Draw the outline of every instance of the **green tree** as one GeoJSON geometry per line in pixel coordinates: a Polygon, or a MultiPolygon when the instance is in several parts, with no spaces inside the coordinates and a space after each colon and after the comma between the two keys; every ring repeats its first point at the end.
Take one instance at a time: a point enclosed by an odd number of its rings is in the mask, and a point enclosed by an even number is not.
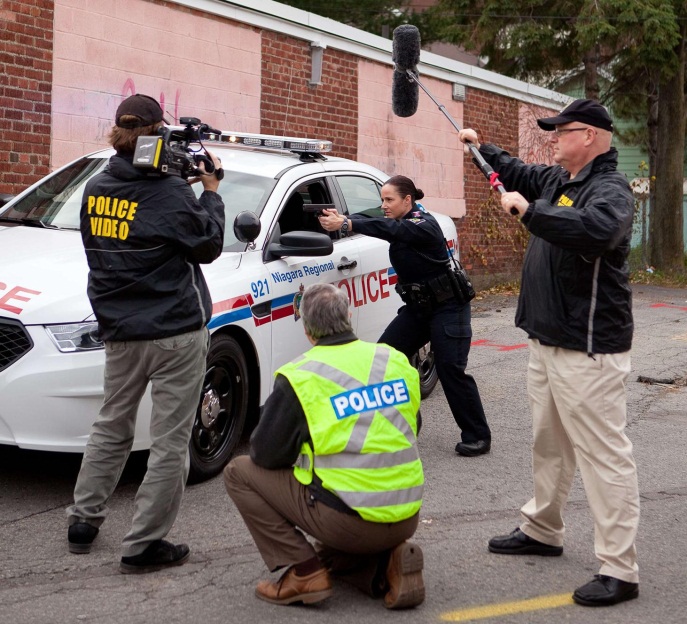
{"type": "Polygon", "coordinates": [[[684,75],[685,71],[685,28],[687,9],[683,0],[440,0],[435,10],[448,24],[440,36],[443,40],[459,44],[487,59],[487,69],[554,88],[563,72],[583,71],[586,97],[610,104],[618,103],[618,110],[640,105],[647,130],[645,140],[650,156],[650,170],[656,181],[651,198],[650,262],[658,269],[682,270],[684,257],[682,193],[685,117],[684,75]],[[602,89],[599,79],[599,69],[604,67],[611,79],[608,89],[602,89]]]}
{"type": "Polygon", "coordinates": [[[440,29],[443,24],[437,20],[439,14],[433,11],[418,12],[409,7],[411,0],[281,0],[284,4],[344,23],[375,34],[391,38],[394,28],[402,24],[412,24],[418,27],[423,43],[429,43],[438,40],[440,29]]]}

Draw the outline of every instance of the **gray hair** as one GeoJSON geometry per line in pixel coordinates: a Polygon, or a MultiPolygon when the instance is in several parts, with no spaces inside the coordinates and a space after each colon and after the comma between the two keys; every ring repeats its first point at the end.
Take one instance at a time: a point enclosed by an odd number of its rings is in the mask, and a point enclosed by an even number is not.
{"type": "Polygon", "coordinates": [[[305,330],[315,341],[323,337],[351,331],[348,296],[342,290],[328,283],[318,283],[307,287],[304,291],[300,305],[300,313],[305,330]]]}

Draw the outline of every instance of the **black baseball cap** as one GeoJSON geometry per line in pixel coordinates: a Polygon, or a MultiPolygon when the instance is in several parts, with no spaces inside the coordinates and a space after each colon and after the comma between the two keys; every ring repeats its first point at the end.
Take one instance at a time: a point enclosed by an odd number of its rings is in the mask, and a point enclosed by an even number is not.
{"type": "Polygon", "coordinates": [[[594,100],[586,99],[575,100],[554,117],[538,119],[537,122],[540,128],[546,131],[553,131],[556,125],[560,125],[576,121],[582,122],[594,127],[600,128],[612,132],[613,130],[613,122],[606,108],[594,100]]]}
{"type": "Polygon", "coordinates": [[[119,106],[116,112],[115,125],[119,127],[128,129],[149,126],[164,120],[163,117],[163,111],[158,102],[153,98],[149,96],[141,94],[135,94],[125,99],[119,106]],[[121,117],[126,115],[138,117],[138,120],[122,122],[121,117]]]}

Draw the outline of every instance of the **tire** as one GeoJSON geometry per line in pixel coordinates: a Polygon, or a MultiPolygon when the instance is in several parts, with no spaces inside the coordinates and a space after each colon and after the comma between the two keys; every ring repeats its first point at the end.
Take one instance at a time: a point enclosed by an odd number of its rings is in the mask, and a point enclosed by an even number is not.
{"type": "Polygon", "coordinates": [[[437,384],[438,380],[438,376],[434,360],[434,355],[431,349],[431,344],[429,342],[419,350],[411,360],[411,364],[417,369],[420,377],[421,398],[424,399],[430,396],[437,384]]]}
{"type": "Polygon", "coordinates": [[[238,342],[230,336],[220,334],[212,337],[207,356],[206,371],[190,442],[190,470],[188,483],[196,483],[206,480],[220,473],[231,457],[242,436],[249,403],[249,388],[248,369],[245,356],[238,342]]]}

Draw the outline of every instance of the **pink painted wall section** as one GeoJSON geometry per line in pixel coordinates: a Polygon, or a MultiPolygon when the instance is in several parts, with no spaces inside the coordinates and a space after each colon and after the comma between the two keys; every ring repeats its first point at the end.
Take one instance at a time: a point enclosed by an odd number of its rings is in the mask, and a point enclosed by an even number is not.
{"type": "Polygon", "coordinates": [[[123,98],[136,92],[151,95],[163,103],[167,119],[173,123],[181,116],[194,116],[215,127],[240,131],[260,132],[260,108],[261,36],[258,32],[213,18],[187,13],[142,0],[55,0],[51,169],[57,167],[84,154],[107,146],[106,136],[112,125],[116,109],[123,98]]]}
{"type": "MultiPolygon", "coordinates": [[[[463,190],[463,150],[456,131],[427,95],[421,89],[418,111],[410,118],[400,118],[393,114],[391,104],[392,69],[379,64],[361,60],[359,64],[359,101],[358,160],[368,163],[392,175],[401,174],[412,178],[417,186],[425,192],[425,198],[422,202],[427,208],[456,218],[465,215],[465,200],[463,190]]],[[[451,84],[421,76],[422,82],[460,126],[462,125],[463,109],[462,104],[451,99],[451,84]]]]}

